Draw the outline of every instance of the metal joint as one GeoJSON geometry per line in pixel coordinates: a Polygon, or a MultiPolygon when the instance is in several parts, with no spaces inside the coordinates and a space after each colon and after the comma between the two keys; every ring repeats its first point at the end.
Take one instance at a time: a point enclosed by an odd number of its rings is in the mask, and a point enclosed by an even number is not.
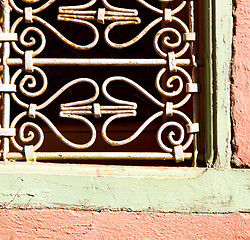
{"type": "Polygon", "coordinates": [[[166,116],[171,117],[173,116],[173,103],[171,102],[167,102],[165,107],[166,115],[166,116]]]}
{"type": "Polygon", "coordinates": [[[35,104],[31,104],[29,105],[28,116],[31,118],[35,118],[36,116],[36,111],[37,105],[35,104]]]}
{"type": "Polygon", "coordinates": [[[199,85],[196,83],[186,83],[186,92],[189,93],[195,93],[199,92],[199,85]]]}
{"type": "Polygon", "coordinates": [[[0,137],[12,137],[16,135],[16,129],[14,128],[0,128],[0,137]]]}
{"type": "Polygon", "coordinates": [[[194,32],[187,32],[189,33],[184,33],[183,36],[183,40],[186,41],[190,42],[195,41],[196,41],[196,33],[194,32]]]}
{"type": "Polygon", "coordinates": [[[29,50],[25,51],[25,71],[29,73],[32,73],[34,71],[33,64],[33,50],[29,50]]]}
{"type": "Polygon", "coordinates": [[[163,13],[164,15],[164,21],[167,22],[172,22],[172,13],[171,9],[165,8],[163,13]]]}
{"type": "Polygon", "coordinates": [[[169,71],[172,72],[177,72],[177,67],[176,63],[175,54],[174,52],[170,52],[169,54],[168,52],[169,66],[169,71]]]}
{"type": "Polygon", "coordinates": [[[96,118],[100,118],[101,116],[100,104],[98,103],[94,103],[93,105],[94,117],[96,118]]]}
{"type": "Polygon", "coordinates": [[[27,145],[29,146],[24,146],[24,150],[26,161],[31,162],[36,162],[36,158],[33,145],[27,145]]]}
{"type": "Polygon", "coordinates": [[[14,41],[18,41],[18,37],[17,33],[0,33],[0,42],[5,42],[14,41]]]}
{"type": "Polygon", "coordinates": [[[104,24],[105,23],[104,19],[105,15],[105,8],[98,8],[97,13],[97,22],[102,23],[100,24],[104,24]]]}
{"type": "Polygon", "coordinates": [[[24,10],[24,14],[25,22],[28,23],[33,23],[32,8],[33,7],[25,7],[24,10]]]}
{"type": "Polygon", "coordinates": [[[0,93],[10,93],[18,91],[16,89],[16,85],[12,84],[0,84],[0,93]]]}
{"type": "Polygon", "coordinates": [[[182,145],[179,145],[174,147],[174,151],[175,159],[176,163],[183,162],[184,160],[184,156],[183,149],[182,145]]]}
{"type": "Polygon", "coordinates": [[[195,123],[191,124],[187,124],[186,126],[188,134],[189,133],[195,133],[199,132],[199,123],[195,123]]]}

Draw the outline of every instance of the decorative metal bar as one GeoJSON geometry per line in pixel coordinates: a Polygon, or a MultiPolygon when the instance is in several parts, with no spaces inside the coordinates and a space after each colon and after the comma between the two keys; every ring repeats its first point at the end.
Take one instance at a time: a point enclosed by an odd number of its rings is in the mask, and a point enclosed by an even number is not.
{"type": "MultiPolygon", "coordinates": [[[[9,67],[6,62],[10,55],[10,42],[6,41],[4,41],[2,45],[3,73],[3,83],[5,84],[9,84],[10,82],[10,78],[9,67]]],[[[9,93],[3,93],[2,97],[3,99],[2,103],[3,102],[2,121],[2,128],[7,129],[9,128],[10,122],[10,97],[9,93]]],[[[7,0],[3,0],[5,1],[1,1],[3,13],[3,20],[2,29],[3,33],[7,33],[8,34],[10,30],[10,8],[7,0]]],[[[9,151],[9,139],[6,135],[2,138],[3,156],[3,160],[7,161],[6,160],[6,155],[9,151]]]]}
{"type": "MultiPolygon", "coordinates": [[[[121,159],[138,160],[147,160],[151,161],[158,160],[175,160],[175,158],[172,154],[168,153],[154,152],[144,152],[143,154],[139,152],[84,152],[84,155],[80,152],[62,152],[58,153],[54,152],[34,152],[33,157],[30,161],[44,161],[48,160],[52,161],[65,160],[71,160],[76,161],[85,160],[92,161],[93,163],[97,160],[117,160],[118,163],[121,159]]],[[[7,154],[7,158],[13,160],[11,159],[20,160],[27,160],[26,155],[20,152],[11,152],[7,154]]],[[[185,160],[189,160],[193,158],[192,153],[184,153],[185,160]]]]}
{"type": "MultiPolygon", "coordinates": [[[[52,59],[46,58],[34,58],[32,59],[33,65],[40,66],[166,66],[167,64],[167,60],[163,59],[86,59],[80,58],[72,59],[66,58],[68,59],[56,58],[52,59]]],[[[21,66],[25,65],[25,59],[17,58],[9,58],[6,63],[10,66],[21,66]]],[[[192,66],[192,63],[190,59],[176,59],[176,65],[179,66],[192,66]]]]}
{"type": "Polygon", "coordinates": [[[92,32],[92,38],[90,42],[82,43],[76,43],[68,38],[51,23],[42,17],[42,13],[56,3],[56,0],[49,0],[40,4],[41,0],[2,0],[3,22],[0,38],[2,45],[3,56],[1,60],[3,67],[3,79],[0,85],[0,91],[3,97],[3,112],[0,133],[2,140],[2,159],[27,160],[27,161],[65,159],[72,160],[97,159],[117,159],[126,158],[134,160],[153,159],[157,160],[174,159],[179,162],[192,158],[195,167],[198,153],[197,135],[199,131],[198,114],[198,95],[199,89],[197,75],[196,42],[195,21],[195,1],[159,0],[160,4],[153,5],[144,0],[135,0],[136,6],[141,5],[140,9],[132,9],[113,5],[111,0],[91,0],[87,3],[73,6],[59,6],[57,20],[63,24],[67,23],[81,25],[83,34],[86,28],[92,32]],[[136,79],[132,79],[125,76],[110,76],[101,83],[90,78],[87,72],[82,72],[80,77],[76,79],[69,79],[65,85],[60,87],[41,103],[37,103],[35,99],[44,95],[51,81],[43,67],[51,66],[94,67],[100,66],[107,67],[161,67],[152,82],[152,86],[158,93],[157,97],[144,88],[136,79]],[[143,40],[153,29],[157,29],[151,43],[157,57],[149,58],[81,58],[45,58],[37,56],[46,53],[47,40],[44,29],[50,32],[73,51],[89,52],[98,47],[102,37],[108,48],[117,51],[127,49],[143,40]],[[135,101],[122,99],[110,93],[108,89],[114,82],[127,85],[139,92],[155,109],[154,113],[141,122],[141,126],[128,137],[122,140],[116,140],[111,137],[108,130],[115,120],[135,118],[138,112],[138,105],[135,101]],[[90,139],[84,143],[75,143],[67,139],[46,113],[45,108],[52,104],[65,92],[75,86],[81,88],[81,84],[86,84],[93,89],[93,95],[88,98],[82,87],[82,100],[61,103],[58,115],[61,119],[72,120],[82,122],[89,129],[90,139]],[[146,128],[158,119],[163,121],[155,133],[156,141],[163,152],[140,152],[139,147],[137,152],[95,152],[85,152],[89,148],[95,145],[97,133],[96,124],[91,116],[102,119],[104,115],[108,117],[103,120],[100,133],[103,139],[103,143],[116,147],[129,144],[142,135],[146,128]],[[46,124],[60,141],[79,152],[38,152],[46,140],[43,128],[46,124]],[[135,36],[117,43],[112,33],[121,29],[125,26],[135,26],[140,26],[139,33],[135,36]],[[156,17],[144,27],[142,24],[142,15],[141,9],[152,12],[156,17]],[[15,105],[24,110],[10,117],[10,111],[15,105]],[[192,114],[184,107],[193,98],[192,114]],[[183,13],[188,16],[188,23],[181,19],[183,13]],[[102,104],[101,96],[111,104],[102,104]],[[10,143],[15,149],[19,152],[10,152],[10,143]],[[99,25],[104,27],[103,36],[98,28],[99,25]],[[39,125],[35,120],[40,118],[39,125]],[[193,151],[191,147],[193,142],[193,151]]]}

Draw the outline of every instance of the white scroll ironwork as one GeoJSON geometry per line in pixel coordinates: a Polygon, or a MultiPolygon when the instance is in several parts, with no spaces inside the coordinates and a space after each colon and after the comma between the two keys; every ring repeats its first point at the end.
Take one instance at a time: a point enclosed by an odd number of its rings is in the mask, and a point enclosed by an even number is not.
{"type": "MultiPolygon", "coordinates": [[[[25,149],[33,149],[36,159],[39,159],[39,149],[46,140],[42,127],[32,120],[38,118],[47,125],[60,141],[72,148],[80,150],[87,149],[95,143],[97,133],[95,124],[87,117],[91,115],[98,119],[105,115],[110,115],[103,123],[101,133],[104,143],[117,147],[128,144],[140,136],[148,125],[160,118],[164,121],[155,134],[157,143],[165,154],[161,159],[174,158],[179,162],[192,157],[196,163],[197,154],[197,140],[196,135],[199,130],[199,126],[197,122],[197,112],[192,113],[194,121],[190,118],[183,108],[198,91],[198,85],[195,72],[197,67],[194,44],[196,40],[194,14],[194,0],[171,1],[158,0],[162,3],[157,7],[152,5],[145,0],[133,0],[143,8],[155,15],[155,19],[141,29],[136,36],[127,41],[119,43],[112,39],[112,31],[127,25],[141,25],[141,11],[112,5],[109,0],[91,0],[87,3],[71,6],[59,6],[57,20],[63,23],[67,22],[82,25],[83,35],[86,28],[92,31],[92,39],[90,43],[76,43],[66,37],[58,29],[38,15],[55,4],[56,0],[50,0],[46,2],[38,0],[2,0],[3,18],[2,34],[6,34],[0,39],[2,42],[3,56],[1,61],[4,69],[2,82],[0,88],[3,98],[3,113],[1,129],[7,130],[0,132],[2,139],[2,156],[4,160],[11,158],[19,159],[26,155],[25,149]],[[118,75],[109,77],[101,84],[90,78],[83,72],[81,78],[71,79],[42,103],[38,105],[34,103],[32,99],[42,96],[47,90],[50,80],[43,69],[44,66],[155,66],[162,67],[152,81],[152,89],[154,86],[162,98],[158,99],[133,79],[118,75]],[[102,59],[82,58],[39,58],[40,54],[46,51],[46,34],[37,26],[41,25],[55,35],[58,39],[77,51],[89,51],[97,46],[102,37],[108,46],[115,49],[125,49],[142,40],[149,31],[157,26],[158,30],[152,40],[152,45],[159,57],[154,59],[148,58],[117,59],[109,58],[102,59]],[[67,90],[81,83],[89,84],[94,90],[94,95],[85,100],[83,88],[83,100],[65,103],[61,103],[58,117],[79,121],[86,125],[89,130],[89,140],[84,143],[75,143],[67,139],[57,128],[43,110],[67,90]],[[139,128],[129,137],[118,141],[109,136],[108,130],[113,121],[126,118],[132,118],[136,116],[138,109],[137,103],[112,96],[107,88],[115,82],[126,84],[140,92],[149,102],[155,106],[155,113],[143,122],[139,128]],[[13,101],[12,103],[24,109],[18,115],[10,117],[10,97],[13,101]],[[184,12],[189,16],[188,22],[184,22],[177,14],[184,12]],[[20,153],[16,154],[10,153],[9,147],[10,142],[20,153]],[[111,105],[104,105],[99,101],[101,94],[111,105]],[[103,36],[101,36],[98,27],[101,23],[104,27],[103,36]],[[10,47],[19,57],[11,58],[10,47]],[[191,155],[186,151],[193,143],[193,149],[191,155]],[[11,10],[19,16],[15,19],[11,19],[12,15],[11,10]],[[164,131],[169,131],[167,135],[168,145],[164,138],[164,131]],[[10,76],[11,67],[19,68],[10,76]],[[21,25],[26,27],[23,31],[17,30],[21,25]],[[16,129],[15,134],[11,133],[8,129],[16,129]],[[26,96],[25,100],[20,99],[20,95],[26,96]],[[21,140],[22,144],[16,140],[17,136],[21,140]],[[172,10],[171,3],[175,3],[172,10]],[[177,7],[176,2],[181,2],[177,7]],[[14,35],[18,34],[18,40],[14,35]],[[173,100],[177,96],[177,102],[173,100]]],[[[137,152],[139,153],[129,153],[139,159],[147,158],[148,154],[137,152]]],[[[86,151],[82,151],[83,159],[86,151]]],[[[155,158],[159,159],[157,153],[155,158]]]]}

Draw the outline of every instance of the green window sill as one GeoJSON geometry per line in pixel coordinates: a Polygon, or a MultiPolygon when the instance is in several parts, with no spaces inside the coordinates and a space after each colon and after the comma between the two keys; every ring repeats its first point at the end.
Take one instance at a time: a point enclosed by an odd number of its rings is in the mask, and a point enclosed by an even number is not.
{"type": "Polygon", "coordinates": [[[20,208],[24,209],[31,208],[73,208],[87,210],[114,210],[176,212],[223,212],[246,211],[250,211],[249,170],[235,169],[226,169],[222,170],[199,168],[138,167],[124,166],[80,165],[61,165],[37,163],[7,163],[0,166],[0,200],[2,208],[20,208]]]}

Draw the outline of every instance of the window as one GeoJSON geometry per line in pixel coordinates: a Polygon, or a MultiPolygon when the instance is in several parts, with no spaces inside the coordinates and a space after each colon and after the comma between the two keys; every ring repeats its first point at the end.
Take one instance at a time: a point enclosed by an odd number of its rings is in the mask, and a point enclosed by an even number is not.
{"type": "Polygon", "coordinates": [[[202,64],[203,51],[198,49],[197,32],[203,33],[198,24],[201,13],[197,10],[202,7],[202,1],[105,1],[92,1],[80,3],[76,1],[16,1],[10,0],[9,4],[12,10],[9,14],[4,10],[3,19],[4,31],[2,35],[5,40],[3,47],[3,58],[7,58],[1,88],[3,94],[3,156],[7,159],[35,161],[33,160],[72,159],[83,160],[92,156],[103,158],[137,159],[152,160],[170,160],[175,159],[177,163],[193,159],[196,166],[198,151],[204,152],[201,140],[198,148],[199,118],[199,79],[202,74],[198,66],[202,64]],[[4,51],[10,47],[10,52],[4,51]]]}
{"type": "MultiPolygon", "coordinates": [[[[60,158],[74,159],[86,157],[93,160],[101,156],[105,159],[121,159],[121,153],[100,151],[94,152],[83,151],[79,153],[43,153],[34,151],[35,144],[24,145],[20,152],[9,148],[14,137],[19,133],[14,130],[16,116],[24,111],[28,113],[31,123],[35,114],[39,114],[36,102],[30,102],[31,97],[27,87],[33,88],[33,95],[45,86],[47,81],[35,84],[31,81],[28,86],[27,78],[19,79],[19,85],[11,84],[11,79],[20,73],[45,77],[43,71],[49,74],[57,80],[82,73],[91,73],[103,82],[108,83],[104,67],[99,67],[94,71],[81,66],[72,66],[73,74],[67,75],[68,67],[48,68],[51,63],[76,65],[82,61],[91,65],[105,63],[97,59],[110,54],[116,56],[116,51],[92,52],[88,59],[94,54],[96,60],[80,60],[82,51],[71,50],[71,47],[64,47],[68,51],[67,59],[77,58],[77,63],[61,60],[61,53],[53,43],[61,44],[56,35],[51,34],[51,28],[46,24],[38,24],[50,37],[52,44],[46,54],[51,54],[51,58],[46,58],[41,50],[39,59],[30,49],[40,49],[37,53],[43,48],[44,38],[42,31],[35,28],[30,28],[20,36],[21,30],[15,31],[9,25],[9,2],[11,6],[11,25],[19,18],[19,27],[31,26],[37,16],[51,17],[51,24],[56,24],[72,41],[81,39],[88,40],[92,37],[89,44],[93,44],[93,37],[96,33],[92,23],[99,24],[104,32],[106,28],[106,13],[103,8],[104,1],[96,3],[88,14],[96,15],[75,15],[76,11],[85,11],[64,6],[78,6],[80,1],[20,1],[6,0],[1,2],[4,13],[1,37],[3,53],[2,61],[4,78],[1,87],[3,106],[3,118],[1,132],[4,164],[0,165],[0,195],[1,207],[50,207],[92,209],[121,209],[137,211],[171,211],[218,212],[247,210],[248,195],[246,183],[248,171],[227,169],[230,164],[230,100],[230,71],[232,31],[232,9],[231,2],[227,0],[201,1],[176,1],[178,6],[187,6],[195,2],[201,10],[204,4],[204,11],[199,16],[204,22],[204,81],[200,81],[201,85],[200,91],[204,96],[204,115],[199,115],[203,125],[198,128],[204,132],[200,134],[198,150],[203,153],[206,163],[215,168],[171,167],[152,167],[116,165],[62,164],[17,162],[11,163],[10,159],[47,161],[48,157],[53,160],[60,158]],[[46,11],[51,7],[57,11],[60,6],[59,19],[78,23],[82,16],[89,18],[85,26],[75,24],[75,35],[70,33],[70,26],[64,21],[53,20],[53,16],[46,11]],[[15,94],[25,95],[29,104],[16,108],[15,94]],[[13,49],[9,52],[10,45],[20,47],[19,36],[27,49],[15,53],[13,49]],[[83,27],[92,29],[82,37],[78,30],[83,27]],[[29,35],[36,33],[36,43],[29,35]]],[[[168,25],[172,9],[175,9],[175,1],[139,1],[135,4],[151,13],[146,3],[153,5],[165,13],[160,17],[165,19],[164,24],[168,25]]],[[[178,59],[167,50],[168,56],[161,57],[152,49],[153,58],[158,65],[151,73],[161,71],[162,64],[168,63],[170,58],[176,64],[178,59]]],[[[77,104],[63,98],[58,104],[69,103],[61,106],[62,116],[74,116],[64,114],[88,109],[75,109],[77,104]]],[[[123,101],[135,102],[134,98],[113,95],[118,99],[123,100],[121,112],[128,111],[128,115],[134,113],[135,105],[123,101]]],[[[137,47],[128,52],[120,52],[123,60],[129,65],[130,54],[134,54],[146,59],[144,65],[149,59],[140,55],[143,48],[137,47]]],[[[194,62],[203,65],[197,59],[202,59],[203,50],[198,52],[196,59],[191,58],[188,51],[184,57],[192,64],[185,70],[190,76],[194,62]]],[[[147,90],[147,83],[133,77],[135,67],[129,66],[126,74],[130,74],[135,86],[141,85],[147,90]]],[[[187,154],[176,144],[177,148],[167,155],[178,160],[187,154]]],[[[150,85],[149,92],[154,90],[155,102],[171,102],[165,99],[154,86],[150,85]]],[[[91,94],[95,86],[94,81],[85,81],[84,89],[88,90],[86,94],[91,94]]],[[[81,89],[76,87],[73,94],[73,90],[68,92],[66,98],[78,96],[82,97],[81,89]]],[[[159,117],[152,129],[153,131],[169,121],[159,117]]],[[[101,115],[99,105],[91,105],[91,113],[97,117],[101,115]]],[[[124,15],[133,21],[139,21],[135,11],[129,11],[124,15]]],[[[56,81],[49,95],[64,86],[65,82],[56,81]]],[[[184,34],[188,45],[193,45],[195,34],[184,34]]],[[[192,80],[186,88],[197,93],[196,82],[192,80]]],[[[193,100],[189,100],[191,112],[187,111],[189,118],[193,120],[193,100]]],[[[190,129],[197,129],[191,134],[195,135],[198,129],[197,122],[192,120],[190,129]]],[[[156,33],[167,26],[159,24],[151,29],[156,33]]],[[[136,130],[138,121],[126,120],[121,124],[132,124],[136,130]]],[[[102,119],[91,116],[97,126],[103,124],[102,119]]],[[[152,41],[152,37],[147,37],[151,30],[142,38],[147,47],[147,39],[152,41]]],[[[150,66],[139,68],[145,70],[145,77],[149,76],[150,66]]],[[[120,32],[111,35],[116,39],[124,39],[120,32]]],[[[154,150],[143,159],[156,158],[154,150]]],[[[124,37],[130,37],[134,32],[130,29],[136,26],[131,26],[124,37]]],[[[58,121],[57,125],[66,131],[65,122],[58,121]]],[[[120,19],[119,11],[111,10],[114,17],[120,19]]],[[[136,154],[132,153],[123,157],[136,159],[136,154]]],[[[192,156],[195,149],[192,145],[187,150],[192,156]]],[[[49,114],[52,119],[56,108],[52,107],[49,114]]],[[[30,141],[33,136],[31,133],[23,137],[30,141]]],[[[171,103],[165,108],[171,116],[171,103]]],[[[34,127],[40,132],[39,125],[29,124],[29,127],[34,127]]],[[[171,39],[179,35],[172,29],[171,39]]],[[[113,64],[122,63],[107,57],[113,64]]],[[[123,71],[123,66],[117,66],[117,72],[123,71]]],[[[106,96],[113,96],[109,87],[106,96]]],[[[119,86],[113,89],[114,94],[118,93],[119,86]]],[[[125,128],[122,138],[129,133],[125,128]]],[[[98,43],[106,44],[100,37],[98,43]]],[[[66,79],[66,84],[76,79],[66,79]]],[[[152,18],[159,13],[153,13],[149,14],[152,18]]],[[[106,104],[103,97],[99,103],[106,104]]],[[[33,142],[39,140],[34,134],[33,142]]],[[[163,82],[169,78],[163,75],[163,82]]],[[[48,86],[54,83],[48,79],[48,86]]],[[[163,44],[159,44],[159,48],[165,48],[163,44]]],[[[198,41],[203,42],[201,34],[198,41]]],[[[74,131],[80,126],[75,124],[74,131]]],[[[123,92],[127,92],[127,88],[123,87],[123,92]]],[[[50,132],[46,130],[48,140],[50,132]]],[[[199,74],[203,75],[202,66],[199,74]]],[[[95,2],[90,0],[89,5],[95,2]]],[[[201,106],[203,97],[200,97],[201,106]]],[[[162,87],[162,92],[167,91],[162,87]]],[[[199,28],[203,28],[201,22],[199,28]]],[[[131,81],[125,80],[125,84],[131,81]]],[[[181,108],[185,111],[189,108],[181,108]]],[[[143,114],[149,114],[143,110],[143,114]]],[[[95,102],[91,99],[91,104],[95,102]]]]}

